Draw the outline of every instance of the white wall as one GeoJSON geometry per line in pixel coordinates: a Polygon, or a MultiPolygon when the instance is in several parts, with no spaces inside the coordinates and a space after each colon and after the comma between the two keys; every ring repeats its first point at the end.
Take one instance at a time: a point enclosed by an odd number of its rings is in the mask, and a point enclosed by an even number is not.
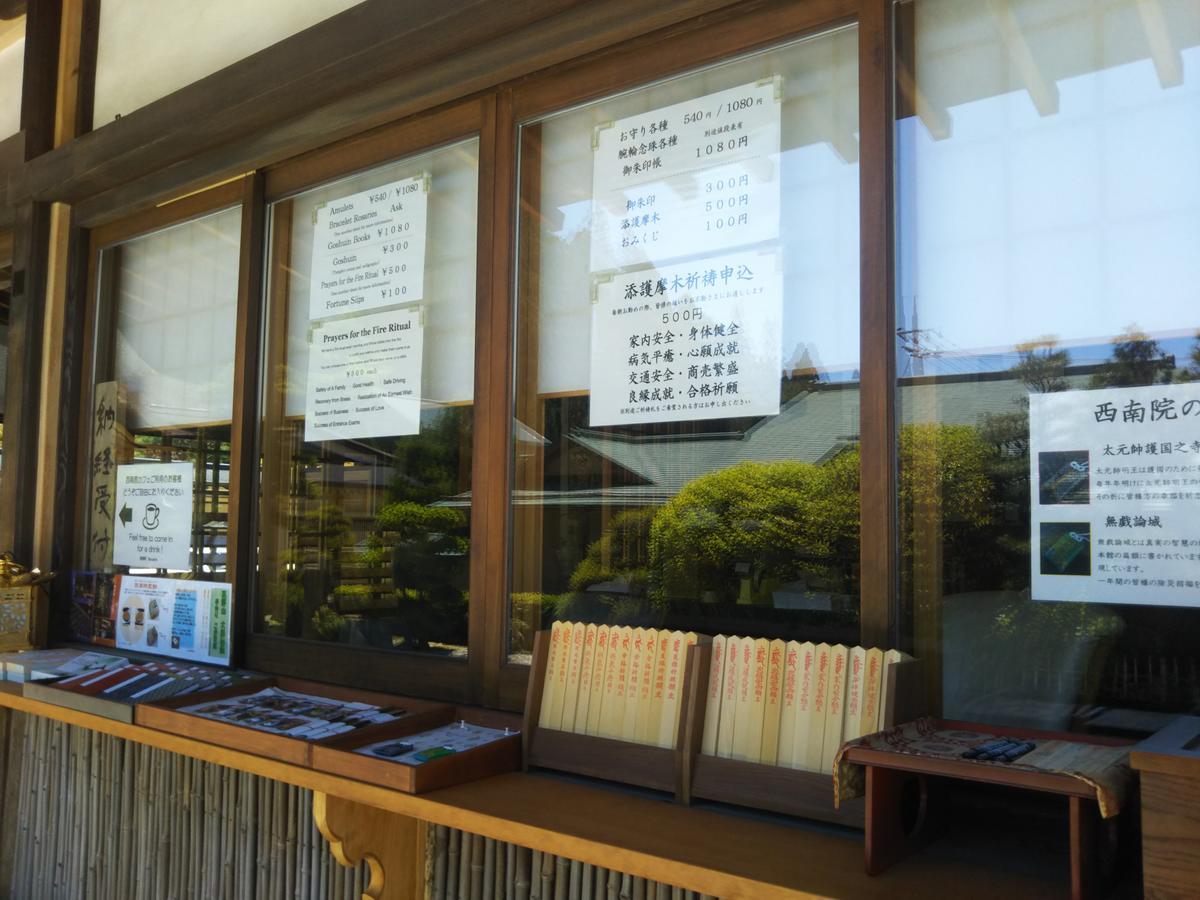
{"type": "Polygon", "coordinates": [[[96,128],[184,87],[357,4],[361,0],[106,0],[101,4],[94,121],[96,128]]]}

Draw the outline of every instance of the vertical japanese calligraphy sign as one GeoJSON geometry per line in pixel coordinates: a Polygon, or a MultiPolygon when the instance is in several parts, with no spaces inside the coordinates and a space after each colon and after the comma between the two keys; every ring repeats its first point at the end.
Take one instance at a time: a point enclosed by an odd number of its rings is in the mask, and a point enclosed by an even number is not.
{"type": "Polygon", "coordinates": [[[117,465],[125,460],[128,454],[128,440],[125,428],[125,400],[123,387],[116,381],[97,383],[90,425],[91,446],[87,550],[88,568],[93,571],[110,572],[113,565],[113,532],[114,500],[116,491],[117,465]]]}

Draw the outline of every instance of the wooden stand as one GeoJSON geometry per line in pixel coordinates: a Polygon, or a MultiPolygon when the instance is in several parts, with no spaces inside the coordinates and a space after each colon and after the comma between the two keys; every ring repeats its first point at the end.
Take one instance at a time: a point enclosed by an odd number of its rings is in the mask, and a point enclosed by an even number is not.
{"type": "MultiPolygon", "coordinates": [[[[668,792],[681,801],[684,797],[683,748],[688,709],[682,707],[675,746],[668,748],[538,727],[549,648],[549,632],[540,631],[536,634],[525,708],[524,734],[524,765],[526,770],[531,766],[573,773],[668,792]]],[[[681,704],[686,704],[696,678],[693,654],[689,654],[681,695],[681,704]]]]}
{"type": "Polygon", "coordinates": [[[1171,724],[1137,746],[1131,754],[1131,766],[1139,771],[1142,830],[1143,879],[1145,896],[1157,898],[1193,897],[1200,883],[1200,718],[1181,716],[1171,724]]]}
{"type": "Polygon", "coordinates": [[[521,736],[515,733],[482,746],[414,766],[354,752],[357,748],[393,738],[402,738],[455,722],[459,718],[452,707],[445,708],[362,729],[315,744],[312,749],[312,768],[350,777],[408,793],[415,794],[516,770],[520,765],[521,736]]]}
{"type": "Polygon", "coordinates": [[[246,682],[210,692],[189,695],[137,706],[134,715],[136,724],[303,766],[310,766],[312,749],[317,742],[270,733],[185,712],[181,708],[242,695],[256,693],[270,687],[345,701],[357,701],[383,706],[403,707],[408,714],[400,721],[421,725],[417,730],[423,730],[431,712],[438,725],[443,723],[437,717],[450,708],[443,704],[289,678],[281,676],[246,682]]]}
{"type": "MultiPolygon", "coordinates": [[[[844,803],[835,809],[832,773],[815,772],[705,755],[700,752],[707,706],[707,677],[693,681],[693,694],[688,698],[687,719],[689,726],[686,745],[688,762],[685,778],[689,798],[701,798],[860,828],[865,826],[865,802],[861,799],[844,803]]],[[[916,660],[908,660],[886,667],[889,682],[887,688],[888,708],[884,710],[884,721],[889,724],[918,717],[923,707],[920,698],[920,667],[916,660]]],[[[692,647],[696,672],[708,673],[711,661],[711,647],[692,647]]]]}

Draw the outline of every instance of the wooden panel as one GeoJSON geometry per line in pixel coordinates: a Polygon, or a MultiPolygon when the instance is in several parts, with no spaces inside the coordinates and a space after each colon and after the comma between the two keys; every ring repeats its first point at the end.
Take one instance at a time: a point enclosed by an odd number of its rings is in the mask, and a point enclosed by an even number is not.
{"type": "Polygon", "coordinates": [[[372,130],[349,139],[305,154],[270,168],[266,174],[266,199],[270,202],[326,181],[376,166],[478,133],[489,115],[494,99],[487,96],[372,130]]]}
{"type": "Polygon", "coordinates": [[[1144,772],[1141,779],[1143,879],[1146,898],[1179,898],[1194,897],[1200,879],[1200,780],[1165,774],[1144,772]]]}
{"type": "Polygon", "coordinates": [[[864,646],[896,646],[897,531],[895,510],[896,480],[894,389],[895,382],[893,178],[892,0],[863,0],[859,17],[860,227],[860,370],[861,526],[860,530],[861,616],[860,640],[864,646]]]}
{"type": "Polygon", "coordinates": [[[467,664],[464,660],[412,653],[374,649],[360,646],[308,641],[249,633],[246,638],[246,665],[252,669],[299,677],[313,676],[315,659],[319,659],[319,675],[324,681],[370,689],[397,692],[412,696],[436,697],[453,702],[471,702],[467,664]]]}
{"type": "Polygon", "coordinates": [[[258,543],[255,526],[258,495],[257,487],[259,459],[256,447],[259,399],[259,364],[261,352],[262,291],[265,214],[262,175],[252,175],[242,180],[240,241],[231,430],[226,576],[233,586],[234,604],[231,661],[241,660],[244,647],[244,638],[250,627],[252,583],[257,564],[258,543]]]}
{"type": "Polygon", "coordinates": [[[732,4],[732,0],[661,0],[653,4],[630,0],[583,4],[576,0],[549,0],[501,5],[482,0],[448,4],[369,0],[109,124],[30,170],[19,190],[20,196],[50,196],[75,202],[112,191],[101,203],[81,205],[82,220],[97,225],[103,212],[148,202],[185,187],[262,166],[438,104],[449,102],[546,67],[732,4]],[[140,181],[132,191],[117,188],[140,181]]]}
{"type": "Polygon", "coordinates": [[[497,543],[505,533],[503,521],[496,522],[495,509],[504,507],[504,478],[497,464],[505,437],[506,383],[496,369],[505,364],[509,352],[504,341],[504,326],[499,322],[497,272],[505,270],[497,258],[497,243],[509,230],[497,220],[505,216],[508,206],[497,200],[498,182],[505,181],[509,159],[501,154],[500,133],[508,133],[499,127],[496,97],[490,97],[481,102],[479,177],[477,220],[474,397],[470,492],[471,500],[469,582],[468,659],[470,670],[470,696],[474,702],[485,702],[494,691],[491,683],[498,668],[494,646],[499,636],[489,620],[489,609],[501,601],[501,578],[505,577],[504,552],[497,543]]]}
{"type": "Polygon", "coordinates": [[[51,150],[54,146],[61,11],[61,2],[39,2],[31,5],[26,15],[23,81],[21,87],[20,127],[25,134],[25,156],[27,160],[51,150]]]}
{"type": "Polygon", "coordinates": [[[28,564],[32,557],[38,447],[38,424],[41,407],[40,384],[50,211],[46,204],[24,204],[17,212],[14,231],[13,274],[9,328],[4,425],[4,477],[0,479],[0,547],[11,551],[16,559],[28,564]]]}
{"type": "MultiPolygon", "coordinates": [[[[478,293],[480,307],[477,311],[476,416],[473,497],[482,499],[483,511],[472,516],[472,597],[477,583],[486,599],[482,621],[472,618],[472,630],[482,627],[484,671],[483,700],[488,705],[501,706],[501,672],[507,657],[509,573],[508,522],[511,440],[511,415],[513,220],[514,176],[516,160],[511,94],[503,90],[496,98],[491,191],[481,190],[481,204],[486,196],[491,205],[489,243],[479,245],[482,269],[484,252],[491,255],[487,263],[488,291],[478,293]]],[[[505,708],[519,709],[519,702],[505,708]]]]}
{"type": "Polygon", "coordinates": [[[143,235],[189,219],[230,207],[242,201],[244,192],[243,179],[239,178],[181,198],[110,223],[93,231],[93,243],[99,249],[143,235]]]}

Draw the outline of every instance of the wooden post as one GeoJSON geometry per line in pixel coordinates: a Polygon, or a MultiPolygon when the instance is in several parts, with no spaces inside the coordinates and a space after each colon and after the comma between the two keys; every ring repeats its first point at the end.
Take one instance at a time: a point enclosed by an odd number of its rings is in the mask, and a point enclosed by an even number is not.
{"type": "Polygon", "coordinates": [[[364,900],[423,900],[425,895],[426,867],[426,824],[416,819],[365,806],[319,792],[313,794],[313,816],[334,857],[342,866],[351,867],[367,862],[370,870],[370,881],[363,893],[364,900]]]}

